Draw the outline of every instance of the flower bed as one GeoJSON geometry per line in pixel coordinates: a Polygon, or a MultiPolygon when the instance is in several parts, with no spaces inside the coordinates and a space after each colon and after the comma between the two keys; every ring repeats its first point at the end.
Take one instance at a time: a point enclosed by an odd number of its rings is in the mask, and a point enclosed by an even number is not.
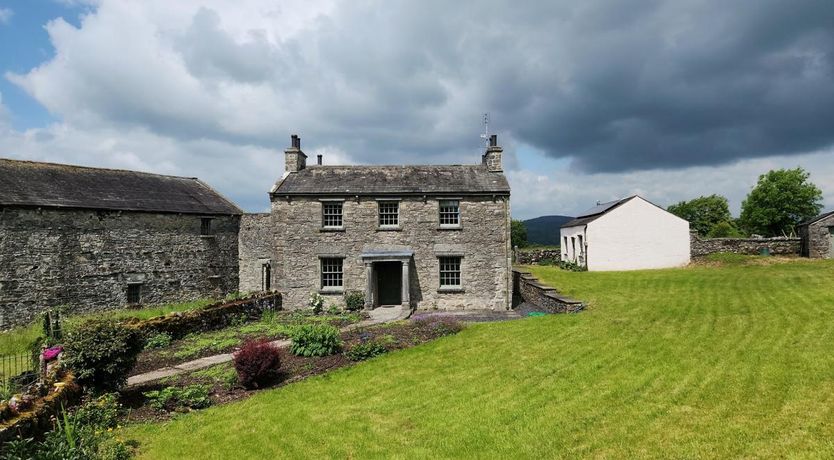
{"type": "Polygon", "coordinates": [[[3,415],[0,425],[0,445],[17,437],[26,438],[48,431],[52,428],[51,418],[59,413],[62,407],[69,407],[80,400],[82,392],[81,387],[75,383],[73,375],[67,372],[54,383],[46,395],[31,401],[31,406],[15,414],[7,404],[0,405],[0,411],[3,415]]]}
{"type": "Polygon", "coordinates": [[[263,389],[281,386],[357,363],[348,357],[353,349],[359,345],[373,343],[381,345],[388,352],[411,347],[460,331],[460,323],[448,318],[438,320],[432,319],[388,324],[342,332],[341,337],[344,352],[322,357],[304,357],[295,355],[285,348],[279,350],[281,364],[275,380],[254,390],[247,390],[239,384],[232,363],[225,363],[206,369],[174,377],[152,384],[127,389],[123,393],[123,404],[131,408],[128,419],[132,421],[153,421],[170,419],[175,413],[193,410],[189,407],[166,408],[166,410],[157,410],[145,395],[152,392],[172,387],[183,389],[196,386],[207,386],[212,405],[244,399],[263,389]]]}

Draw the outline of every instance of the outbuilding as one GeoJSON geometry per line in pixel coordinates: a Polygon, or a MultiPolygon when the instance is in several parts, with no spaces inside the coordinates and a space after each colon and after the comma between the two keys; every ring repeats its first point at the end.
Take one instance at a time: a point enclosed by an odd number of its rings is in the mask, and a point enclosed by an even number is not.
{"type": "Polygon", "coordinates": [[[686,266],[690,260],[689,222],[636,195],[630,197],[605,203],[599,203],[576,218],[561,226],[561,250],[562,260],[571,261],[592,271],[604,271],[650,269],[686,266]]]}
{"type": "Polygon", "coordinates": [[[834,259],[834,210],[820,215],[799,225],[798,232],[801,239],[801,255],[805,257],[834,259]]]}

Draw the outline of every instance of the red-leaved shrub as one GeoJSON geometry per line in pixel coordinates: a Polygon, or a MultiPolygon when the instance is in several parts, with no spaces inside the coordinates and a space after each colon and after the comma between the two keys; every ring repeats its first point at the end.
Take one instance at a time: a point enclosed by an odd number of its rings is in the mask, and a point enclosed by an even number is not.
{"type": "Polygon", "coordinates": [[[238,352],[234,354],[234,366],[236,370],[240,384],[249,389],[255,388],[276,378],[278,375],[280,364],[280,357],[279,350],[270,344],[268,340],[262,339],[246,342],[238,352]]]}

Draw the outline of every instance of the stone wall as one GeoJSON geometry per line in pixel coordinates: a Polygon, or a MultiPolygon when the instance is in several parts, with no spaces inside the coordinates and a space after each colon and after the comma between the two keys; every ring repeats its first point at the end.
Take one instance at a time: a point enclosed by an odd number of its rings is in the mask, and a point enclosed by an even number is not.
{"type": "Polygon", "coordinates": [[[703,238],[695,232],[690,232],[690,245],[691,257],[701,257],[715,253],[730,253],[754,255],[760,254],[763,249],[768,249],[771,255],[798,255],[800,252],[800,238],[786,238],[782,237],[774,238],[703,238]]]}
{"type": "Polygon", "coordinates": [[[212,222],[213,236],[201,236],[201,215],[188,215],[82,210],[6,208],[0,211],[0,327],[4,328],[30,322],[41,312],[51,307],[66,306],[70,312],[86,312],[120,308],[127,304],[126,292],[129,284],[140,284],[141,304],[156,304],[214,296],[221,296],[238,289],[238,216],[215,216],[212,222]]]}
{"type": "MultiPolygon", "coordinates": [[[[503,196],[463,197],[460,201],[461,223],[460,229],[440,229],[438,218],[438,199],[430,197],[403,197],[400,202],[400,228],[396,230],[378,229],[378,204],[374,197],[348,198],[343,202],[344,231],[326,231],[321,228],[321,204],[316,198],[274,197],[272,204],[273,227],[276,233],[275,262],[272,267],[273,285],[285,293],[284,309],[306,307],[310,293],[320,289],[320,265],[319,256],[329,254],[343,257],[344,290],[365,291],[368,280],[361,253],[368,250],[410,250],[414,252],[409,271],[410,304],[419,309],[508,309],[511,302],[511,253],[509,239],[509,197],[503,196]],[[439,292],[439,254],[462,253],[462,292],[439,292]]],[[[326,304],[344,305],[342,294],[326,294],[326,304]]]]}
{"type": "Polygon", "coordinates": [[[513,305],[515,307],[523,302],[540,307],[554,313],[571,313],[580,311],[584,309],[584,305],[581,301],[560,295],[558,290],[542,283],[530,273],[514,269],[513,272],[513,305]]]}
{"type": "MultiPolygon", "coordinates": [[[[264,279],[264,265],[270,265],[274,258],[273,251],[275,243],[274,238],[274,228],[271,222],[271,215],[267,213],[261,214],[244,214],[241,218],[239,240],[239,292],[259,292],[265,290],[264,279]]],[[[276,286],[270,282],[270,288],[276,286]]]]}
{"type": "Polygon", "coordinates": [[[811,258],[834,258],[834,250],[832,250],[832,239],[834,239],[831,229],[834,225],[834,214],[832,214],[806,226],[800,227],[800,235],[802,239],[802,255],[811,258]]]}
{"type": "Polygon", "coordinates": [[[543,260],[548,260],[554,263],[561,261],[561,252],[557,249],[516,249],[514,252],[514,264],[527,265],[537,264],[543,260]]]}
{"type": "Polygon", "coordinates": [[[138,330],[146,337],[161,333],[166,333],[174,339],[179,339],[191,333],[222,329],[231,325],[243,316],[250,320],[261,318],[263,312],[269,310],[280,310],[282,305],[282,297],[280,293],[271,293],[234,301],[226,301],[194,310],[183,312],[176,312],[163,316],[142,320],[134,318],[126,320],[126,324],[138,330]]]}

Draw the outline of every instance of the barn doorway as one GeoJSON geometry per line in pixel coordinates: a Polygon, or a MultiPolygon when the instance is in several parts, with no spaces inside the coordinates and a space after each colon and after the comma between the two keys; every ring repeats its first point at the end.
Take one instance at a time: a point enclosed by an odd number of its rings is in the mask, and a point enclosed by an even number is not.
{"type": "Polygon", "coordinates": [[[829,231],[829,247],[828,258],[830,259],[834,259],[834,226],[830,227],[828,227],[829,231]]]}
{"type": "Polygon", "coordinates": [[[377,287],[378,301],[377,306],[390,305],[400,305],[402,302],[402,268],[403,264],[400,262],[375,262],[374,267],[377,277],[377,287]]]}

